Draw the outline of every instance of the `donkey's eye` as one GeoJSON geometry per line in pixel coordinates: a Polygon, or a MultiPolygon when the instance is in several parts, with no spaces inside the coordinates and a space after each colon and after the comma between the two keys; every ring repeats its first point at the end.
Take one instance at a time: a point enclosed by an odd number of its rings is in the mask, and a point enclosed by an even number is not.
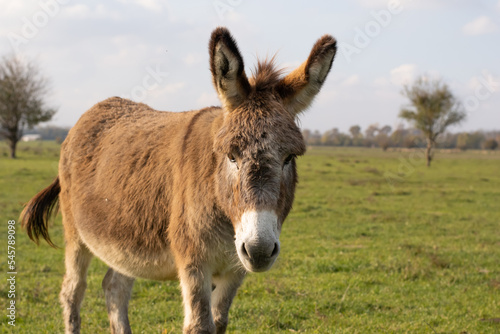
{"type": "Polygon", "coordinates": [[[231,161],[229,162],[236,163],[236,159],[235,156],[231,153],[228,154],[228,159],[231,161]]]}
{"type": "Polygon", "coordinates": [[[295,157],[295,155],[291,154],[289,155],[288,155],[284,161],[284,165],[288,165],[295,157]]]}

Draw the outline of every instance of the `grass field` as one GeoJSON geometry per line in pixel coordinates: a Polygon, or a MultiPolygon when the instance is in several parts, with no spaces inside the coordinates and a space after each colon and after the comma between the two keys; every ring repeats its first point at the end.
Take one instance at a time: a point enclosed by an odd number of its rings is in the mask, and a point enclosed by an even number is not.
{"type": "MultiPolygon", "coordinates": [[[[274,268],[266,273],[249,275],[235,298],[230,314],[229,333],[469,333],[500,333],[500,152],[485,154],[481,152],[438,153],[430,169],[426,168],[420,152],[384,152],[374,149],[314,148],[298,160],[300,180],[294,207],[283,228],[281,254],[274,268]]],[[[0,327],[2,333],[63,333],[58,296],[63,274],[63,249],[52,249],[45,244],[36,247],[17,225],[16,244],[16,260],[17,266],[16,295],[17,316],[15,330],[7,324],[8,287],[5,278],[0,281],[2,319],[0,327]]],[[[3,221],[0,231],[1,252],[0,267],[6,278],[7,265],[7,220],[18,219],[22,204],[51,182],[57,172],[58,145],[44,142],[20,145],[17,160],[6,159],[6,145],[0,147],[0,216],[3,221]]],[[[177,282],[154,282],[138,279],[134,287],[129,313],[133,333],[181,333],[183,318],[180,291],[177,282]]],[[[101,283],[107,267],[95,258],[89,271],[87,292],[82,308],[82,333],[108,333],[109,329],[101,283]]],[[[49,230],[56,244],[63,246],[61,220],[59,215],[49,230]]]]}

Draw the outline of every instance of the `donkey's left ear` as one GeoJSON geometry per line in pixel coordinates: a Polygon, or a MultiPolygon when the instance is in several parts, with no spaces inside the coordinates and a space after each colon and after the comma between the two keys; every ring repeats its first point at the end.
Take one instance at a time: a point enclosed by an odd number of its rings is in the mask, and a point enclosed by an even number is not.
{"type": "Polygon", "coordinates": [[[250,85],[244,70],[244,66],[243,59],[238,49],[235,41],[227,29],[223,27],[218,27],[212,33],[209,45],[210,59],[210,67],[212,74],[213,83],[225,110],[230,112],[240,105],[247,97],[250,91],[250,85]]]}
{"type": "Polygon", "coordinates": [[[320,90],[331,68],[336,52],[336,41],[331,35],[324,35],[314,45],[308,58],[304,63],[281,80],[276,86],[276,90],[283,100],[285,106],[290,113],[294,116],[308,108],[317,94],[320,90]]]}

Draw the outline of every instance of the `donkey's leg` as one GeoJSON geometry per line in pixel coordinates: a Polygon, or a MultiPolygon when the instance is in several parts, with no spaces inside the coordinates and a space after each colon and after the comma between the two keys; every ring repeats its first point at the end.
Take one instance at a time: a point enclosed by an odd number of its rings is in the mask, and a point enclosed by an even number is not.
{"type": "Polygon", "coordinates": [[[80,327],[81,319],[79,314],[81,305],[86,287],[86,277],[88,267],[92,258],[92,255],[86,246],[82,244],[78,238],[68,238],[68,233],[66,233],[65,262],[66,270],[60,294],[60,299],[63,309],[63,315],[65,326],[65,333],[68,334],[80,333],[80,327]]]}
{"type": "Polygon", "coordinates": [[[210,302],[212,287],[211,276],[213,275],[207,270],[203,270],[201,266],[189,265],[178,271],[182,289],[184,308],[184,334],[195,334],[204,333],[211,334],[215,333],[215,326],[212,318],[210,302]]]}
{"type": "Polygon", "coordinates": [[[105,294],[107,308],[111,331],[112,334],[127,334],[131,333],[128,317],[128,305],[131,295],[134,279],[119,273],[113,269],[109,268],[102,282],[102,286],[105,294]]]}
{"type": "Polygon", "coordinates": [[[239,271],[235,272],[229,272],[222,276],[214,277],[214,282],[215,288],[212,293],[212,312],[214,319],[217,334],[221,334],[225,333],[228,322],[228,315],[231,304],[234,297],[245,276],[244,271],[239,271]]]}

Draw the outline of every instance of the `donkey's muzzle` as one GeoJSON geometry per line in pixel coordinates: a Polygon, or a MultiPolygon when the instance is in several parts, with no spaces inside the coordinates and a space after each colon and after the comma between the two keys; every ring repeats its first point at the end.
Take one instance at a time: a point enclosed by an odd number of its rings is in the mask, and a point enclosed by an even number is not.
{"type": "Polygon", "coordinates": [[[235,240],[236,248],[240,261],[247,270],[253,272],[260,272],[265,271],[271,268],[279,254],[280,250],[279,237],[278,220],[276,214],[271,211],[260,211],[253,210],[245,212],[242,216],[241,220],[236,230],[236,236],[235,240]]]}
{"type": "Polygon", "coordinates": [[[280,246],[278,241],[273,244],[268,244],[260,245],[262,244],[253,245],[244,243],[242,244],[240,252],[245,262],[250,265],[250,271],[256,272],[260,272],[268,270],[274,263],[280,251],[280,246]]]}

